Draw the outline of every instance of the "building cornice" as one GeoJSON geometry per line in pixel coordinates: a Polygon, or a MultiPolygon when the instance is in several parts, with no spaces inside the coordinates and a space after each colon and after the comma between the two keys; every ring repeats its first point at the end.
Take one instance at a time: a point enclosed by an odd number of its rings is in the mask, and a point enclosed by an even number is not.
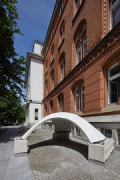
{"type": "Polygon", "coordinates": [[[120,52],[120,47],[119,42],[116,46],[115,43],[120,41],[120,21],[110,32],[91,49],[83,60],[72,70],[71,71],[51,92],[43,99],[44,103],[48,102],[46,101],[48,100],[57,93],[65,86],[69,83],[79,75],[90,65],[94,62],[101,56],[109,49],[114,45],[114,49],[113,49],[107,53],[108,54],[104,57],[103,61],[105,61],[107,57],[111,54],[111,55],[115,53],[120,52]]]}

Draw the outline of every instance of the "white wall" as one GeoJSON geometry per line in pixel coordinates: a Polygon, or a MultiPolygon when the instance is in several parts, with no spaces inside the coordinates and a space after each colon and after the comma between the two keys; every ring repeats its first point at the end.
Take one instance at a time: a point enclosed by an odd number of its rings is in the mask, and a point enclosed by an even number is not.
{"type": "Polygon", "coordinates": [[[37,54],[41,56],[43,54],[41,53],[43,46],[42,45],[35,43],[34,46],[33,53],[37,54]]]}
{"type": "Polygon", "coordinates": [[[31,92],[31,99],[34,101],[41,101],[43,98],[43,61],[42,61],[35,59],[32,58],[31,61],[31,88],[30,86],[31,92]]]}
{"type": "Polygon", "coordinates": [[[26,91],[27,95],[26,93],[27,99],[28,102],[31,98],[31,76],[30,78],[31,72],[31,67],[29,67],[29,72],[28,76],[27,87],[26,91]]]}
{"type": "Polygon", "coordinates": [[[43,83],[44,79],[43,72],[44,69],[43,64],[43,59],[41,51],[42,51],[43,46],[40,44],[36,42],[34,44],[33,53],[34,53],[29,59],[30,63],[29,68],[29,72],[27,82],[27,101],[30,102],[29,106],[26,113],[26,119],[27,123],[33,124],[37,122],[37,120],[35,120],[35,109],[38,109],[38,120],[40,120],[43,116],[43,108],[41,104],[40,103],[43,98],[43,88],[44,84],[43,83]],[[37,57],[33,55],[35,54],[36,54],[40,55],[36,58],[37,57]],[[32,100],[31,102],[28,100],[32,100]],[[40,59],[37,59],[38,58],[40,59]]]}

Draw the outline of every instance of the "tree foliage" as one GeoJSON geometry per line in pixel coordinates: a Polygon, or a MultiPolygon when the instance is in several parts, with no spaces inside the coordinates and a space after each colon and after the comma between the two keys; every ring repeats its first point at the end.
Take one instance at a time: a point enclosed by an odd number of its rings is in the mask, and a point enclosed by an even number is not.
{"type": "Polygon", "coordinates": [[[22,77],[24,76],[25,70],[26,61],[24,57],[23,56],[19,57],[15,51],[14,44],[14,37],[15,33],[22,34],[19,28],[18,29],[17,20],[19,19],[16,7],[17,0],[0,0],[0,96],[5,96],[9,89],[13,91],[18,93],[21,97],[23,95],[22,91],[22,87],[24,87],[24,81],[22,77]]]}
{"type": "Polygon", "coordinates": [[[25,119],[25,111],[23,106],[21,106],[21,101],[20,99],[15,92],[8,90],[8,91],[4,97],[0,97],[0,122],[2,122],[4,124],[8,124],[15,123],[16,121],[20,123],[22,123],[25,119]]]}

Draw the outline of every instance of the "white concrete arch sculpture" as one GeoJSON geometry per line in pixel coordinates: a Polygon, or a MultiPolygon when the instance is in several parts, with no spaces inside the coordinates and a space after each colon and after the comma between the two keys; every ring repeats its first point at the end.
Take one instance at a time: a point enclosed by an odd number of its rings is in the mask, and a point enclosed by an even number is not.
{"type": "Polygon", "coordinates": [[[60,139],[68,139],[69,137],[69,133],[74,125],[78,126],[78,128],[82,129],[82,130],[86,135],[89,141],[88,148],[88,159],[96,162],[97,161],[103,163],[105,163],[108,158],[113,150],[114,150],[114,143],[113,139],[106,139],[106,137],[89,123],[84,119],[75,114],[63,112],[59,112],[61,113],[57,113],[51,114],[45,117],[40,120],[33,126],[20,138],[16,138],[14,142],[14,152],[17,153],[27,153],[28,151],[28,146],[27,137],[41,124],[49,120],[53,121],[53,122],[55,126],[55,133],[53,134],[53,138],[60,139]]]}
{"type": "Polygon", "coordinates": [[[53,121],[53,123],[57,123],[59,127],[55,126],[55,132],[57,127],[57,131],[70,131],[71,127],[70,126],[70,122],[71,124],[73,123],[81,129],[82,129],[82,130],[86,135],[90,143],[98,143],[103,141],[107,138],[100,132],[84,119],[80,117],[77,115],[71,113],[61,112],[59,113],[54,113],[47,116],[43,118],[39,121],[26,132],[21,138],[21,139],[25,140],[36,128],[36,127],[45,122],[49,120],[53,121]],[[67,123],[66,125],[67,129],[65,128],[65,124],[66,123],[67,123]],[[63,122],[64,122],[64,123],[60,123],[63,122]]]}

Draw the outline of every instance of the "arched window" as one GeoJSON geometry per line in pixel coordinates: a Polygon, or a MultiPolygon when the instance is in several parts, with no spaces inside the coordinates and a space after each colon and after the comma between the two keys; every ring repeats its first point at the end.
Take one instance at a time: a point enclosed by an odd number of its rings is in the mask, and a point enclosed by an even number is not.
{"type": "Polygon", "coordinates": [[[62,0],[60,7],[60,16],[62,14],[64,7],[64,2],[62,0]]]}
{"type": "Polygon", "coordinates": [[[52,99],[50,102],[51,113],[53,113],[54,112],[53,101],[52,99]]]}
{"type": "Polygon", "coordinates": [[[65,21],[63,21],[60,27],[60,44],[61,44],[65,37],[65,21]]]}
{"type": "Polygon", "coordinates": [[[120,97],[120,65],[118,64],[116,64],[112,66],[108,71],[108,104],[114,103],[118,103],[118,101],[120,97]]]}
{"type": "Polygon", "coordinates": [[[59,63],[60,63],[60,75],[61,81],[64,79],[65,75],[65,53],[61,53],[63,54],[61,55],[59,63]]]}
{"type": "Polygon", "coordinates": [[[76,30],[74,35],[74,39],[76,46],[76,64],[77,64],[86,56],[87,52],[87,24],[85,19],[83,20],[82,20],[80,24],[78,26],[76,30]]]}
{"type": "Polygon", "coordinates": [[[55,81],[55,77],[54,70],[52,70],[51,73],[51,85],[52,91],[54,89],[55,81]]]}
{"type": "Polygon", "coordinates": [[[82,56],[83,54],[83,59],[86,55],[87,49],[87,37],[86,32],[83,37],[82,45],[83,49],[82,56]]]}
{"type": "Polygon", "coordinates": [[[46,80],[45,82],[46,92],[46,96],[48,93],[48,80],[46,80]]]}
{"type": "Polygon", "coordinates": [[[64,98],[63,94],[60,94],[58,98],[60,110],[60,112],[63,112],[64,110],[64,98]]]}
{"type": "Polygon", "coordinates": [[[52,45],[51,52],[51,63],[54,59],[54,45],[52,45]]]}
{"type": "Polygon", "coordinates": [[[79,39],[76,45],[76,64],[77,64],[86,56],[87,50],[87,37],[86,32],[82,33],[84,34],[80,33],[79,39]]]}
{"type": "Polygon", "coordinates": [[[80,0],[75,0],[76,6],[76,10],[77,12],[80,6],[80,0]]]}
{"type": "Polygon", "coordinates": [[[111,0],[110,7],[110,22],[111,20],[110,27],[111,29],[115,27],[118,22],[120,22],[120,0],[111,0]]]}
{"type": "Polygon", "coordinates": [[[77,12],[83,0],[75,0],[76,12],[77,12]]]}

